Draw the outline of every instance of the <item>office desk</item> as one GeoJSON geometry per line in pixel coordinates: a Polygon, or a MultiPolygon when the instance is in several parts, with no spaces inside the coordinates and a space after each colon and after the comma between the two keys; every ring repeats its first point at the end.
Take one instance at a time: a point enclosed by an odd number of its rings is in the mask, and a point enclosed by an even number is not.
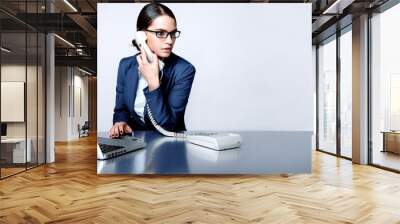
{"type": "Polygon", "coordinates": [[[5,139],[1,139],[2,155],[2,159],[4,159],[5,163],[16,164],[28,162],[32,161],[31,160],[31,150],[32,142],[30,138],[24,139],[26,138],[7,138],[5,139]],[[26,140],[28,144],[27,143],[26,152],[25,150],[26,140]]]}
{"type": "MultiPolygon", "coordinates": [[[[136,131],[133,136],[141,138],[147,143],[147,147],[118,157],[102,161],[97,160],[97,173],[100,174],[272,174],[295,173],[311,173],[311,147],[312,132],[298,132],[250,131],[234,132],[242,135],[242,144],[240,148],[221,151],[216,151],[173,138],[165,137],[155,131],[136,131]]],[[[99,133],[98,137],[106,137],[107,133],[99,133]]]]}
{"type": "Polygon", "coordinates": [[[398,154],[400,154],[400,132],[398,131],[384,131],[380,133],[383,133],[383,151],[381,152],[390,152],[398,154]]]}

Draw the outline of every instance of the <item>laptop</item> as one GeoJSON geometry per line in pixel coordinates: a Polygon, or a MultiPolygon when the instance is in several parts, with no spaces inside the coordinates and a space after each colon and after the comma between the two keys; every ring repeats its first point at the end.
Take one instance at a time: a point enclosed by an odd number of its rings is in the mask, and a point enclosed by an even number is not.
{"type": "Polygon", "coordinates": [[[104,160],[122,155],[136,150],[141,149],[146,147],[146,144],[142,139],[131,136],[125,135],[120,138],[116,139],[107,138],[103,137],[98,137],[97,140],[97,159],[100,160],[104,160]]]}

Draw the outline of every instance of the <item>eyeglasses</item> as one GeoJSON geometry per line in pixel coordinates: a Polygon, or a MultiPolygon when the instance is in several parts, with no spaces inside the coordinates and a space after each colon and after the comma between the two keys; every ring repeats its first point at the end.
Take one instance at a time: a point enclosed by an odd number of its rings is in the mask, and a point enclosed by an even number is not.
{"type": "Polygon", "coordinates": [[[156,37],[161,38],[167,38],[169,34],[171,38],[178,38],[180,35],[181,31],[176,30],[171,32],[161,31],[163,30],[159,31],[145,30],[149,32],[155,33],[156,37]]]}

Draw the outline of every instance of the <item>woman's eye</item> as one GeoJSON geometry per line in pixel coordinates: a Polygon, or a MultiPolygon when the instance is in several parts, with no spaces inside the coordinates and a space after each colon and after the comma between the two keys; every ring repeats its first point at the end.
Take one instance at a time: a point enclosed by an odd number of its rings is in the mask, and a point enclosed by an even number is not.
{"type": "Polygon", "coordinates": [[[166,32],[162,31],[158,32],[155,34],[161,37],[165,36],[166,34],[166,32]]]}

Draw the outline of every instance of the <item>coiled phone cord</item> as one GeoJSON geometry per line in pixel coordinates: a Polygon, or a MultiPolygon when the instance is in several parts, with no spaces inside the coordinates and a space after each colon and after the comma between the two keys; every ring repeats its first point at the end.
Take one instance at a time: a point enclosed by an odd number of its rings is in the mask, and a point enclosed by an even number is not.
{"type": "Polygon", "coordinates": [[[168,137],[185,138],[187,137],[187,135],[183,133],[181,133],[171,132],[166,130],[159,125],[154,118],[150,108],[148,104],[146,102],[146,107],[148,114],[149,117],[151,122],[156,129],[162,134],[168,137]]]}

